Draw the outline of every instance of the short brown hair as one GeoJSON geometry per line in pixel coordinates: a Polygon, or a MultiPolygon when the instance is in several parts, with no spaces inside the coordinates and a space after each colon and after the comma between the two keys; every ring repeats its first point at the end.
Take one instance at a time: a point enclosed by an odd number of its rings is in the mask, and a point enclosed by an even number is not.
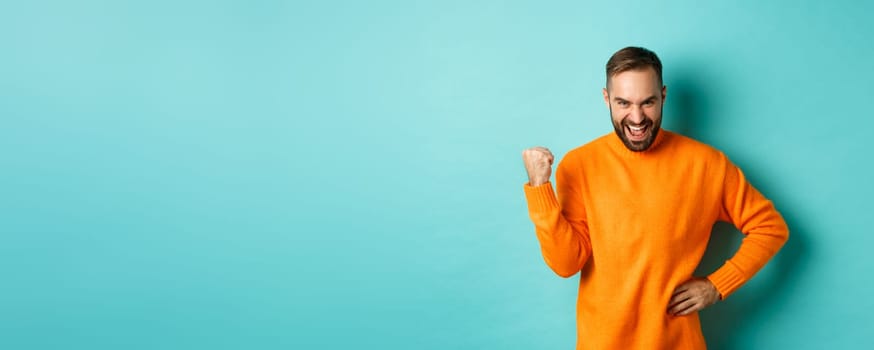
{"type": "Polygon", "coordinates": [[[643,69],[647,67],[652,67],[657,74],[659,80],[659,84],[663,85],[662,74],[662,65],[657,55],[653,52],[645,48],[629,46],[622,49],[613,54],[606,64],[607,85],[609,86],[610,77],[626,71],[643,69]]]}

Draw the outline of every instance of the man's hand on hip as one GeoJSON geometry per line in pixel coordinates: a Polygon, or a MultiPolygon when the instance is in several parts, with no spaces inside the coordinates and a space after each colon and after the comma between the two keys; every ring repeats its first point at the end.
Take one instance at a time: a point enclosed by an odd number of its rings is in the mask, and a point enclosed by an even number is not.
{"type": "Polygon", "coordinates": [[[533,147],[523,151],[523,161],[529,177],[529,186],[538,186],[549,181],[551,174],[551,169],[554,159],[553,155],[550,150],[544,147],[533,147]]]}
{"type": "Polygon", "coordinates": [[[717,302],[720,298],[719,292],[709,280],[705,278],[693,278],[677,287],[674,291],[670,300],[667,313],[674,316],[682,316],[699,311],[717,302]]]}

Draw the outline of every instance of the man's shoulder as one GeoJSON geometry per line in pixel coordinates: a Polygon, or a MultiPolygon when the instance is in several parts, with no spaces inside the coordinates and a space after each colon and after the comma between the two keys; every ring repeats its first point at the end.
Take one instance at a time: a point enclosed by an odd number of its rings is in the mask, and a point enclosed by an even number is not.
{"type": "Polygon", "coordinates": [[[695,158],[699,158],[716,160],[720,160],[725,157],[724,153],[715,147],[702,141],[700,141],[691,137],[663,129],[662,132],[665,132],[668,139],[670,140],[671,148],[682,153],[691,154],[695,155],[695,158]]]}
{"type": "Polygon", "coordinates": [[[558,164],[558,170],[582,169],[592,165],[593,162],[597,163],[596,159],[598,159],[606,154],[607,142],[607,137],[611,134],[607,134],[598,137],[584,144],[575,147],[566,152],[558,164]]]}

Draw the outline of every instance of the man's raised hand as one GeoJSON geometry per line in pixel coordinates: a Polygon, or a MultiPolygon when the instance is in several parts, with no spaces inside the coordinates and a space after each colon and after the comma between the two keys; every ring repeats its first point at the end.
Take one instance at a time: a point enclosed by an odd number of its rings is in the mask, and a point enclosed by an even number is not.
{"type": "Polygon", "coordinates": [[[551,167],[555,158],[548,148],[538,146],[524,150],[522,155],[524,164],[529,177],[529,186],[538,186],[549,181],[551,174],[551,167]]]}

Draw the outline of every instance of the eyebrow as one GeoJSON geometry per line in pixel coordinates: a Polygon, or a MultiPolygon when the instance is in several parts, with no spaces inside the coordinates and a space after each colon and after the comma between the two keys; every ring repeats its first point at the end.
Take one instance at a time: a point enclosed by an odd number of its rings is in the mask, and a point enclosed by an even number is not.
{"type": "MultiPolygon", "coordinates": [[[[647,97],[643,102],[645,103],[655,99],[658,97],[655,95],[654,95],[647,97]]],[[[613,100],[619,102],[631,102],[627,100],[619,97],[614,97],[613,100]]]]}

